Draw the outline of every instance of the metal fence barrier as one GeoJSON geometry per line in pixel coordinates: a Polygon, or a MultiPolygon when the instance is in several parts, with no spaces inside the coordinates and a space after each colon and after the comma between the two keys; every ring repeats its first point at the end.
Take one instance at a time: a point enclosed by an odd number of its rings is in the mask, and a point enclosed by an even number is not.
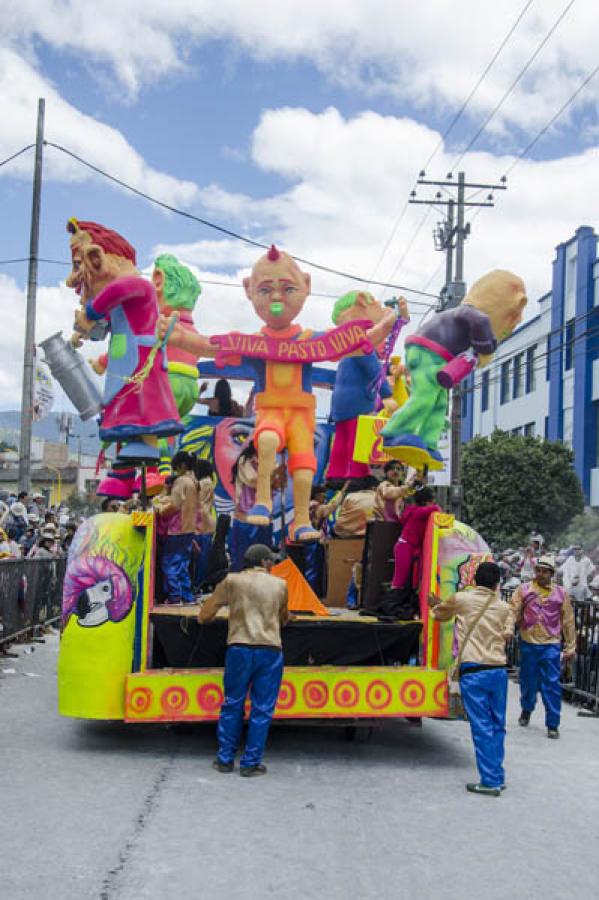
{"type": "Polygon", "coordinates": [[[34,634],[37,628],[60,620],[62,601],[62,588],[66,565],[66,558],[54,559],[0,560],[0,647],[19,638],[34,634]]]}

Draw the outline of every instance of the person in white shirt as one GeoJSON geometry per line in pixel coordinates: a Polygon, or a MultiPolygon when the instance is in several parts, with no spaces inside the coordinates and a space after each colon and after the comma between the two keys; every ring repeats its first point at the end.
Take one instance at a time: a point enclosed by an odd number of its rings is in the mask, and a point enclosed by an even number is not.
{"type": "Polygon", "coordinates": [[[573,554],[569,557],[561,568],[563,580],[563,586],[573,599],[578,600],[584,600],[590,597],[589,580],[595,571],[595,567],[590,558],[583,553],[583,549],[581,545],[575,545],[573,554]]]}

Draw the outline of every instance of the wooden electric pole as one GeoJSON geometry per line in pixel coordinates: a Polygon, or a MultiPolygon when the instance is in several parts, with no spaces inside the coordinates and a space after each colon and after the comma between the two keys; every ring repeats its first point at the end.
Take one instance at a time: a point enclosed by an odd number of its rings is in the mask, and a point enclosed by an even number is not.
{"type": "MultiPolygon", "coordinates": [[[[470,225],[465,222],[465,211],[467,207],[494,207],[492,191],[507,189],[506,179],[502,178],[500,184],[467,183],[464,171],[459,173],[457,183],[452,177],[451,172],[443,182],[425,179],[425,173],[421,172],[417,183],[445,189],[446,198],[439,189],[434,199],[418,199],[414,190],[409,202],[445,208],[444,221],[434,230],[435,249],[446,252],[446,279],[437,312],[452,308],[460,304],[466,294],[466,284],[464,278],[464,243],[470,232],[470,225]],[[490,191],[485,200],[477,202],[466,198],[466,189],[472,189],[477,192],[490,191]]],[[[459,385],[451,391],[451,473],[450,502],[452,511],[458,519],[461,515],[462,498],[461,465],[461,414],[462,392],[459,385]]]]}
{"type": "Polygon", "coordinates": [[[29,491],[31,487],[31,445],[35,379],[35,327],[38,266],[43,144],[44,134],[45,99],[39,98],[38,106],[31,223],[25,334],[23,376],[20,424],[19,491],[29,491]]]}

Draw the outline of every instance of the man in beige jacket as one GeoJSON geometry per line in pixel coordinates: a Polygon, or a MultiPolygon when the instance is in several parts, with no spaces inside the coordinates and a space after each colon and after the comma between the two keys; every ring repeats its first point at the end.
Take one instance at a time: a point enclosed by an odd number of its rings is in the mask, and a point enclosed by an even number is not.
{"type": "Polygon", "coordinates": [[[503,765],[508,680],[505,642],[513,630],[512,617],[509,605],[501,600],[499,592],[500,570],[494,562],[482,562],[476,571],[474,588],[459,592],[441,603],[435,595],[428,597],[432,616],[439,621],[447,621],[456,616],[458,644],[461,652],[460,681],[461,694],[470,725],[480,779],[479,783],[467,783],[467,791],[498,797],[505,786],[505,775],[503,765]]]}

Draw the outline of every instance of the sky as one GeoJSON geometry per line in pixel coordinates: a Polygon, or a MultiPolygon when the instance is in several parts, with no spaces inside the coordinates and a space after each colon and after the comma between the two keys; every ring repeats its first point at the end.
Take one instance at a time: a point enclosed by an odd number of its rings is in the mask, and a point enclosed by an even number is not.
{"type": "MultiPolygon", "coordinates": [[[[599,184],[599,74],[591,81],[528,153],[520,155],[596,66],[596,0],[505,0],[501,3],[388,0],[168,0],[100,0],[92,7],[83,0],[0,0],[0,161],[34,141],[38,96],[46,100],[45,138],[164,203],[262,243],[275,243],[293,254],[353,276],[404,286],[411,312],[410,333],[436,300],[413,291],[437,294],[444,282],[444,256],[434,249],[433,230],[444,210],[406,203],[413,189],[421,200],[435,196],[436,188],[415,185],[421,168],[434,180],[462,169],[470,182],[496,183],[509,169],[508,190],[495,192],[495,207],[470,210],[471,233],[465,247],[465,278],[469,284],[491,268],[508,268],[523,277],[530,297],[527,318],[536,312],[536,299],[549,290],[554,248],[582,225],[597,227],[599,184]],[[469,97],[465,110],[448,135],[446,130],[469,97]]],[[[140,266],[147,273],[158,252],[172,252],[192,267],[205,286],[194,314],[198,328],[207,335],[233,329],[254,330],[259,324],[239,284],[261,251],[190,219],[165,210],[101,176],[54,147],[44,147],[40,256],[56,262],[40,264],[36,333],[39,341],[60,329],[70,335],[75,297],[64,285],[70,255],[65,225],[69,217],[95,220],[122,233],[136,247],[140,266]]],[[[20,401],[27,264],[3,262],[29,255],[33,150],[0,167],[0,408],[18,408],[20,401]]],[[[306,327],[327,327],[334,299],[361,282],[305,267],[312,275],[313,292],[300,319],[306,327]]],[[[385,300],[401,291],[372,285],[374,295],[385,300]]]]}

